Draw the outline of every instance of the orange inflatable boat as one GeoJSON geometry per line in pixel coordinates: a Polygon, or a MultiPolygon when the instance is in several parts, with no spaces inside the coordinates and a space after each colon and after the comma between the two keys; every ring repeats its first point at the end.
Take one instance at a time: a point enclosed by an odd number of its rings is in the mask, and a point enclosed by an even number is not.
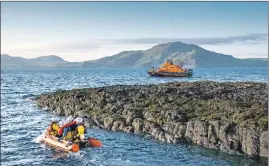
{"type": "Polygon", "coordinates": [[[102,147],[102,143],[98,139],[92,138],[87,138],[87,140],[88,141],[77,144],[79,143],[73,143],[68,141],[62,140],[63,141],[58,141],[58,137],[57,137],[50,135],[49,134],[48,130],[46,130],[43,137],[42,137],[41,141],[47,144],[48,145],[53,147],[62,151],[69,152],[78,152],[81,148],[92,147],[102,147]]]}

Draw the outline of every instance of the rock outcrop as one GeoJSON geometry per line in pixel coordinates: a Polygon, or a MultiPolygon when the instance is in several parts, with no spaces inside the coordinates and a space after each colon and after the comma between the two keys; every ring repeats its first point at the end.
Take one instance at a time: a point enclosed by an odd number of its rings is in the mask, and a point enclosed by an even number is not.
{"type": "Polygon", "coordinates": [[[247,154],[251,156],[268,156],[268,103],[267,84],[263,83],[244,82],[230,83],[222,83],[207,81],[202,82],[192,82],[170,83],[154,85],[120,85],[96,88],[78,89],[67,91],[59,91],[52,93],[39,95],[36,99],[37,106],[56,113],[62,116],[78,115],[84,117],[86,121],[86,125],[90,127],[97,127],[108,130],[128,132],[139,134],[144,134],[161,141],[169,143],[191,142],[205,147],[217,149],[226,152],[238,154],[247,154]]]}

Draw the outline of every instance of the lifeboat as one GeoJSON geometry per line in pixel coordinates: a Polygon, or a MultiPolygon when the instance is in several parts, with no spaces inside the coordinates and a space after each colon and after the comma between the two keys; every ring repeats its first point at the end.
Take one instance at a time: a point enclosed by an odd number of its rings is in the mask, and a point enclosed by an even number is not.
{"type": "Polygon", "coordinates": [[[92,147],[102,147],[102,143],[98,139],[92,138],[87,138],[86,141],[85,141],[78,143],[73,143],[69,141],[64,140],[58,141],[58,137],[57,137],[50,135],[49,134],[48,130],[47,128],[41,140],[41,142],[42,142],[50,146],[62,151],[67,152],[78,152],[81,148],[92,147]]]}
{"type": "Polygon", "coordinates": [[[156,70],[155,71],[154,67],[148,70],[147,72],[150,76],[165,77],[191,77],[193,74],[193,69],[184,69],[178,65],[174,64],[173,64],[172,60],[167,60],[164,64],[160,65],[160,67],[156,70]]]}

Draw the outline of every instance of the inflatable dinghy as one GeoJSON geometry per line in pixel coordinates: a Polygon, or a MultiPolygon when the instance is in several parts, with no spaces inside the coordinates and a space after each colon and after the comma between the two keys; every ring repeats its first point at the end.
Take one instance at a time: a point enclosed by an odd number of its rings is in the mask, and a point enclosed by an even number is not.
{"type": "Polygon", "coordinates": [[[62,151],[69,152],[78,152],[81,148],[92,147],[102,147],[102,143],[98,139],[92,138],[87,138],[86,141],[79,143],[74,143],[64,140],[58,141],[58,137],[57,137],[50,135],[49,134],[48,130],[45,131],[43,138],[42,136],[41,142],[43,142],[50,146],[51,146],[62,151]]]}

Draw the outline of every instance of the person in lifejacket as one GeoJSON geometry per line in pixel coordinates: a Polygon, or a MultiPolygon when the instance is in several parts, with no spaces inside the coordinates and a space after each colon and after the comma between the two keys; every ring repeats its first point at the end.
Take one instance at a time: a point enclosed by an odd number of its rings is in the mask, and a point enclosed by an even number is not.
{"type": "Polygon", "coordinates": [[[76,119],[77,127],[75,129],[75,134],[76,134],[73,139],[75,143],[76,142],[79,142],[85,139],[86,130],[86,126],[84,124],[83,119],[79,118],[76,119]]]}
{"type": "Polygon", "coordinates": [[[58,132],[60,128],[60,122],[56,122],[58,121],[54,118],[52,118],[52,121],[49,128],[48,129],[50,135],[54,136],[58,136],[58,132]]]}
{"type": "Polygon", "coordinates": [[[82,120],[81,118],[78,118],[66,124],[62,127],[59,129],[58,134],[59,135],[61,135],[61,137],[57,140],[60,141],[63,139],[67,140],[71,140],[73,138],[74,132],[76,129],[78,125],[82,120]]]}
{"type": "Polygon", "coordinates": [[[58,124],[56,123],[58,122],[52,122],[50,126],[50,130],[49,134],[53,136],[58,136],[58,131],[60,128],[58,124]]]}

